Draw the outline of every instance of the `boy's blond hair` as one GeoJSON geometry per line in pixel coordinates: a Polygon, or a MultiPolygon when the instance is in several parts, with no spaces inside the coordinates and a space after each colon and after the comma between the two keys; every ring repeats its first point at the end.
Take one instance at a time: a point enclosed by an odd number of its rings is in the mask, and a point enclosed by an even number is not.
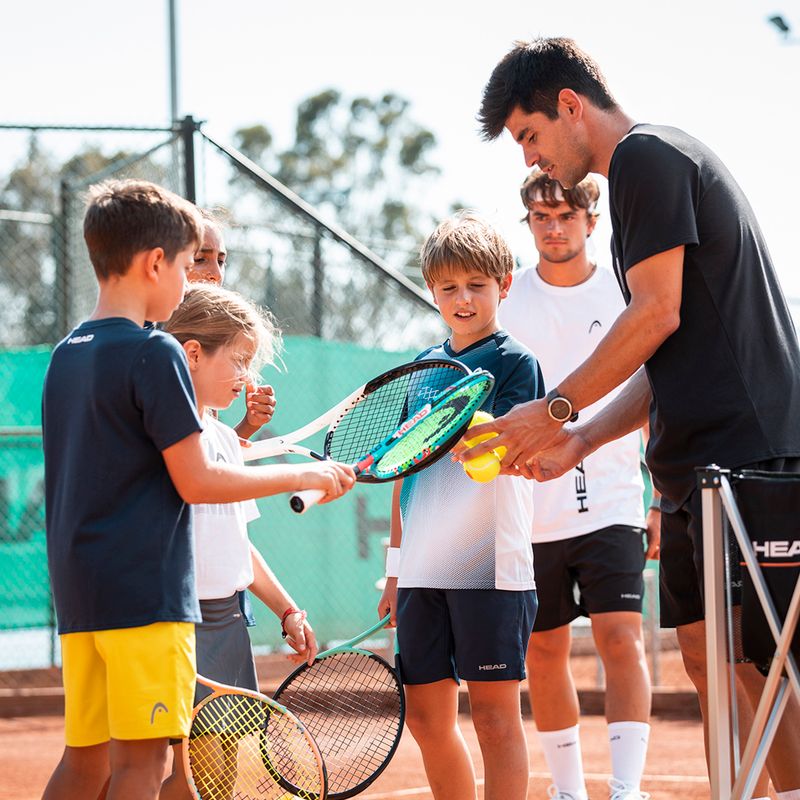
{"type": "Polygon", "coordinates": [[[480,272],[500,282],[514,270],[513,256],[506,242],[493,226],[475,212],[464,210],[440,223],[434,231],[428,236],[421,249],[420,255],[423,278],[428,285],[440,278],[443,273],[451,270],[480,272]]]}
{"type": "Polygon", "coordinates": [[[84,237],[97,278],[104,281],[114,275],[122,276],[126,274],[135,255],[140,252],[161,247],[167,260],[173,260],[178,253],[192,245],[199,247],[202,240],[203,223],[199,212],[193,204],[164,188],[146,181],[123,180],[102,182],[89,188],[87,199],[87,206],[84,222],[84,237]]]}
{"type": "Polygon", "coordinates": [[[172,335],[182,344],[190,340],[196,340],[209,354],[231,344],[241,335],[251,343],[253,357],[248,369],[252,378],[256,378],[261,367],[268,363],[274,364],[281,347],[281,335],[269,311],[253,304],[237,293],[215,285],[197,283],[187,290],[183,301],[162,328],[172,335]]]}

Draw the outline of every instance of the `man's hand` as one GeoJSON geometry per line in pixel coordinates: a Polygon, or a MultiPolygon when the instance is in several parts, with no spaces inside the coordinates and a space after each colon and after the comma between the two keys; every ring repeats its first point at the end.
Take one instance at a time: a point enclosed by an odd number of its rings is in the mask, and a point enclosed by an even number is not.
{"type": "Polygon", "coordinates": [[[584,438],[580,428],[562,428],[550,445],[531,459],[519,473],[525,477],[542,482],[555,479],[567,473],[583,460],[591,451],[590,446],[584,438]]]}
{"type": "Polygon", "coordinates": [[[497,433],[497,436],[467,449],[461,442],[453,451],[453,458],[463,462],[467,461],[499,447],[505,447],[507,451],[501,462],[501,472],[504,474],[532,476],[527,465],[537,454],[551,443],[560,433],[562,426],[548,415],[546,401],[541,399],[517,405],[506,414],[490,422],[470,427],[468,435],[470,439],[489,433],[497,433]]]}

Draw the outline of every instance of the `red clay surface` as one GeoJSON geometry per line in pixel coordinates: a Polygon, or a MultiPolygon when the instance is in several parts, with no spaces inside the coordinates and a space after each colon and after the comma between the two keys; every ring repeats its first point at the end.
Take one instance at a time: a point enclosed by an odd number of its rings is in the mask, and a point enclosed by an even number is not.
{"type": "MultiPolygon", "coordinates": [[[[39,800],[52,769],[60,757],[63,740],[63,719],[56,717],[30,717],[0,720],[0,796],[5,800],[39,800]]],[[[696,800],[709,798],[703,753],[701,728],[698,722],[654,720],[643,788],[651,793],[654,800],[673,798],[696,800]]],[[[390,800],[404,798],[425,800],[432,797],[427,785],[420,755],[414,740],[406,730],[394,759],[381,777],[360,796],[364,800],[390,800]]],[[[609,760],[604,720],[599,716],[583,717],[581,724],[584,761],[590,798],[606,798],[609,760]]],[[[535,729],[531,719],[525,719],[531,758],[531,777],[527,798],[545,798],[549,780],[543,758],[537,746],[535,729]]],[[[462,727],[474,758],[478,776],[483,773],[476,737],[468,718],[462,717],[462,727]]]]}
{"type": "MultiPolygon", "coordinates": [[[[38,800],[63,748],[63,717],[26,716],[14,718],[0,718],[0,799],[5,800],[38,800]]],[[[672,798],[696,800],[710,798],[704,758],[701,725],[697,719],[669,719],[654,717],[648,756],[642,788],[651,793],[653,800],[672,798]]],[[[418,749],[407,730],[394,759],[382,776],[360,796],[365,800],[391,800],[403,798],[426,800],[431,798],[418,749]]],[[[588,789],[592,799],[603,800],[608,797],[607,782],[610,765],[605,723],[601,716],[583,716],[581,722],[581,735],[588,789]]],[[[546,798],[550,781],[532,720],[526,716],[525,725],[528,736],[531,768],[528,798],[546,798]]],[[[661,685],[665,691],[680,692],[690,688],[677,651],[665,650],[660,661],[661,685]]],[[[36,673],[0,674],[0,685],[21,686],[50,686],[61,682],[58,670],[36,673]]],[[[588,654],[571,659],[578,687],[593,688],[598,684],[597,663],[594,656],[588,654]]],[[[259,659],[259,673],[266,691],[292,668],[286,660],[259,659]]],[[[467,716],[462,716],[462,726],[473,755],[479,779],[483,772],[481,758],[473,728],[467,716]]],[[[481,784],[478,797],[483,797],[481,784]]]]}

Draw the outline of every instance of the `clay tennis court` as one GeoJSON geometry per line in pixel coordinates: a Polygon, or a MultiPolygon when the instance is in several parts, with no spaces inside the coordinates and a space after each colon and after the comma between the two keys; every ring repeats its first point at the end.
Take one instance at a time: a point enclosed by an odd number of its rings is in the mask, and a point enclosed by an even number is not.
{"type": "MultiPolygon", "coordinates": [[[[0,796],[5,800],[38,800],[60,755],[63,742],[63,719],[59,717],[0,718],[0,796]]],[[[643,788],[651,792],[653,799],[680,798],[692,800],[709,797],[703,756],[702,733],[699,722],[683,720],[656,720],[652,732],[643,788]]],[[[384,774],[360,796],[365,800],[390,800],[394,798],[430,798],[419,753],[411,735],[406,731],[395,756],[384,774]]],[[[607,797],[608,757],[603,717],[589,716],[582,719],[581,726],[587,784],[591,797],[607,797]]],[[[543,758],[537,748],[533,723],[528,717],[526,723],[531,755],[531,776],[528,798],[545,798],[549,780],[543,758]]],[[[482,776],[480,756],[476,738],[468,717],[462,716],[461,723],[475,760],[478,776],[482,776]]]]}
{"type": "MultiPolygon", "coordinates": [[[[651,793],[653,800],[672,798],[698,800],[710,797],[706,775],[701,726],[676,652],[667,652],[662,660],[662,667],[671,685],[659,688],[660,705],[665,711],[654,718],[642,789],[651,793]]],[[[63,717],[56,715],[0,718],[0,799],[5,800],[38,800],[53,768],[59,759],[63,744],[63,717]]],[[[366,800],[388,800],[404,798],[427,800],[431,798],[418,749],[407,730],[394,758],[385,772],[360,796],[366,800]]],[[[588,790],[592,798],[607,798],[607,780],[609,776],[609,759],[604,717],[586,714],[581,720],[581,736],[588,790]]],[[[531,776],[527,798],[546,798],[549,779],[544,760],[537,745],[535,728],[530,716],[525,716],[531,762],[531,776]]],[[[572,659],[579,687],[591,687],[594,683],[594,659],[590,655],[572,659]]],[[[461,724],[474,759],[479,780],[482,776],[482,765],[476,737],[467,715],[462,715],[461,724]]],[[[260,662],[259,668],[263,678],[265,670],[260,662]]],[[[582,692],[582,700],[591,696],[582,692]]]]}

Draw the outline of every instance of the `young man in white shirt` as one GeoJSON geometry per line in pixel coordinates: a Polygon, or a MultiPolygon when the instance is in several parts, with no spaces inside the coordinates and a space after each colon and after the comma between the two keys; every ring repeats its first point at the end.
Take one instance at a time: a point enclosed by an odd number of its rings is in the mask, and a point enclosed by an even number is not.
{"type": "MultiPolygon", "coordinates": [[[[532,537],[540,605],[527,655],[531,703],[545,756],[553,776],[555,797],[567,800],[586,800],[578,730],[579,704],[569,665],[572,620],[582,615],[591,618],[593,636],[607,676],[606,705],[612,764],[611,797],[646,798],[639,790],[649,736],[650,684],[645,657],[641,619],[645,554],[639,431],[635,431],[593,453],[559,479],[535,485],[532,537]]],[[[591,262],[585,247],[596,225],[599,187],[590,176],[568,191],[536,168],[523,183],[520,194],[527,213],[523,221],[530,227],[540,257],[537,266],[520,271],[500,312],[504,328],[538,354],[548,387],[554,387],[589,355],[625,306],[613,273],[591,262]]],[[[658,557],[658,524],[648,540],[647,557],[658,557]]],[[[580,413],[588,419],[610,400],[611,394],[580,413]]]]}

